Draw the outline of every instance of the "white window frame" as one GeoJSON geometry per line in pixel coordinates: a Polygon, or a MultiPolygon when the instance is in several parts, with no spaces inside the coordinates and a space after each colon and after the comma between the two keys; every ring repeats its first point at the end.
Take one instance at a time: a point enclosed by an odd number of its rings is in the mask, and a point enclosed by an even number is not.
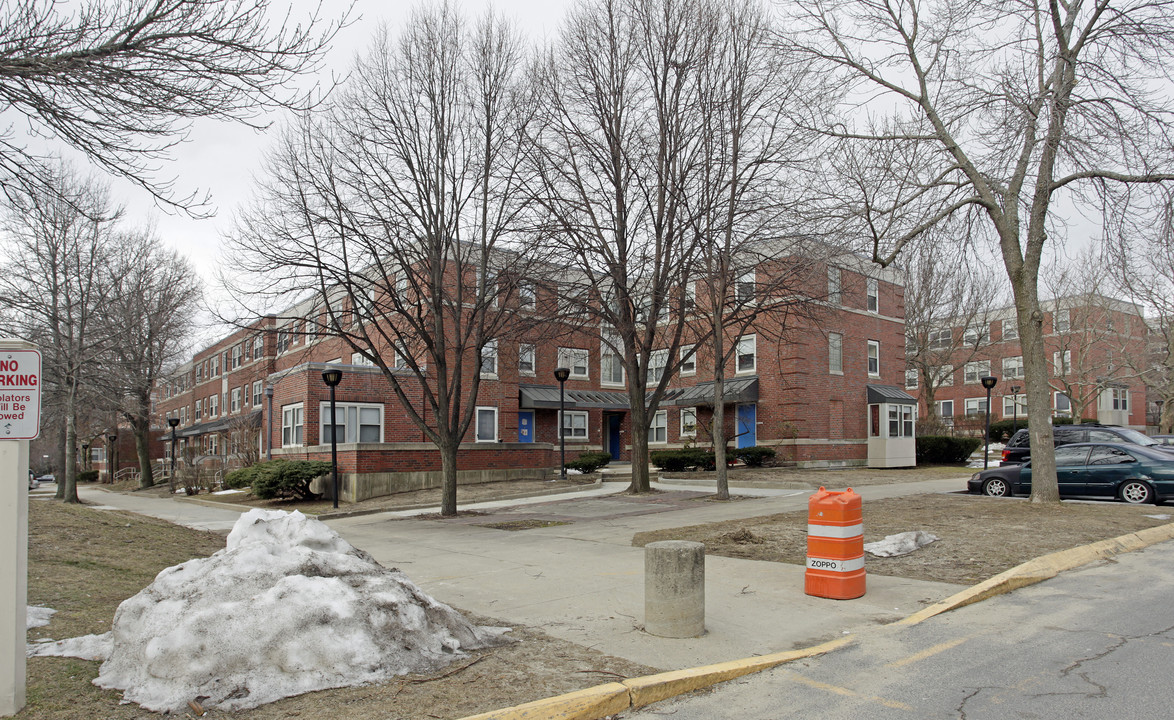
{"type": "Polygon", "coordinates": [[[697,428],[697,407],[681,407],[679,411],[680,428],[679,433],[679,437],[695,437],[697,428]]]}
{"type": "Polygon", "coordinates": [[[558,350],[558,366],[566,368],[570,370],[570,378],[585,379],[589,378],[589,351],[581,348],[560,347],[558,350]]]}
{"type": "Polygon", "coordinates": [[[828,266],[828,286],[827,301],[829,304],[838,306],[842,304],[842,273],[841,268],[834,266],[828,266]]]}
{"type": "Polygon", "coordinates": [[[536,345],[527,343],[519,344],[518,355],[518,371],[520,375],[527,376],[535,376],[537,371],[536,362],[536,345]],[[524,361],[528,361],[529,367],[528,369],[523,365],[524,361]]]}
{"type": "Polygon", "coordinates": [[[1019,337],[1016,318],[1002,320],[1002,338],[1004,341],[1017,340],[1019,337]]]}
{"type": "Polygon", "coordinates": [[[985,325],[976,325],[965,328],[963,341],[965,345],[973,347],[989,343],[989,327],[985,325]]]}
{"type": "Polygon", "coordinates": [[[1128,389],[1124,388],[1109,388],[1110,392],[1111,409],[1117,411],[1129,411],[1130,393],[1128,389]]]}
{"type": "Polygon", "coordinates": [[[1004,418],[1016,416],[1016,405],[1019,409],[1018,415],[1022,416],[1026,416],[1027,401],[1025,392],[1020,394],[1003,395],[1003,412],[1002,414],[1004,418]]]}
{"type": "Polygon", "coordinates": [[[1053,396],[1053,410],[1055,416],[1064,417],[1070,417],[1072,414],[1072,401],[1065,393],[1058,391],[1054,391],[1053,396]],[[1059,401],[1060,398],[1064,398],[1067,407],[1061,409],[1059,401]]]}
{"type": "Polygon", "coordinates": [[[281,411],[282,424],[281,429],[281,447],[302,447],[304,439],[304,406],[301,402],[282,406],[281,411]]]}
{"type": "Polygon", "coordinates": [[[667,424],[667,410],[658,410],[653,416],[650,423],[648,433],[648,444],[652,445],[655,444],[659,445],[668,443],[667,424]]]}
{"type": "Polygon", "coordinates": [[[974,361],[965,364],[964,369],[964,384],[980,384],[983,376],[990,375],[990,360],[974,361]]]}
{"type": "Polygon", "coordinates": [[[679,375],[683,377],[696,375],[696,354],[691,355],[686,360],[686,356],[694,349],[694,345],[690,344],[688,345],[682,345],[679,349],[680,368],[679,375]]]}
{"type": "Polygon", "coordinates": [[[735,375],[748,374],[752,374],[757,372],[757,338],[756,334],[742,335],[737,340],[735,352],[735,375]],[[745,356],[750,358],[750,367],[746,368],[742,367],[742,360],[745,356]]]}
{"type": "Polygon", "coordinates": [[[970,417],[982,415],[986,410],[986,397],[979,397],[975,398],[964,398],[964,412],[966,417],[970,417]]]}
{"type": "Polygon", "coordinates": [[[952,328],[943,328],[928,331],[927,340],[927,344],[930,349],[938,350],[939,349],[948,349],[952,342],[952,328]]]}
{"type": "MultiPolygon", "coordinates": [[[[601,358],[600,362],[601,370],[600,385],[608,387],[626,387],[626,370],[620,353],[612,349],[608,342],[601,340],[600,348],[601,358]],[[607,370],[618,368],[620,379],[616,381],[607,370]]],[[[612,339],[611,344],[618,344],[618,340],[612,339]]]]}
{"type": "Polygon", "coordinates": [[[332,422],[328,423],[324,422],[330,417],[330,401],[321,401],[319,405],[319,445],[326,445],[330,443],[330,439],[325,436],[325,427],[330,426],[336,426],[341,425],[343,429],[343,438],[338,440],[339,443],[384,442],[384,403],[335,402],[335,408],[343,423],[332,422]],[[376,412],[378,419],[378,440],[362,440],[362,427],[375,424],[362,422],[364,410],[376,412]],[[354,422],[352,427],[352,418],[354,422]]]}
{"type": "Polygon", "coordinates": [[[1071,326],[1069,309],[1058,310],[1053,313],[1053,325],[1054,333],[1064,333],[1069,331],[1071,326]]]}
{"type": "Polygon", "coordinates": [[[756,275],[755,271],[751,270],[738,276],[735,283],[735,299],[738,304],[747,305],[752,305],[756,303],[757,289],[756,275]]]}
{"type": "Polygon", "coordinates": [[[1072,373],[1071,350],[1065,350],[1063,351],[1057,351],[1053,353],[1053,365],[1055,376],[1060,377],[1072,373]]]}
{"type": "Polygon", "coordinates": [[[520,309],[528,310],[532,310],[536,309],[537,299],[537,290],[533,283],[526,281],[521,281],[518,286],[518,300],[520,309]]]}
{"type": "Polygon", "coordinates": [[[660,349],[649,352],[648,361],[647,383],[649,386],[658,384],[667,370],[668,360],[668,349],[660,349]]]}
{"type": "Polygon", "coordinates": [[[475,409],[475,443],[496,443],[498,440],[498,429],[499,409],[495,406],[477,406],[475,409]],[[493,433],[492,437],[487,437],[482,434],[483,427],[481,420],[483,412],[491,412],[493,417],[493,433]]]}
{"type": "Polygon", "coordinates": [[[362,352],[353,352],[351,356],[351,365],[358,366],[367,366],[369,367],[377,365],[374,361],[368,358],[362,352]]]}
{"type": "Polygon", "coordinates": [[[867,363],[866,367],[869,377],[880,377],[880,342],[873,340],[867,340],[867,363]]]}
{"type": "Polygon", "coordinates": [[[934,366],[931,371],[936,382],[935,387],[946,387],[953,386],[954,382],[954,370],[951,366],[945,365],[934,366]]]}
{"type": "Polygon", "coordinates": [[[866,310],[871,313],[879,314],[879,283],[876,277],[866,277],[866,310]]]}
{"type": "Polygon", "coordinates": [[[208,416],[209,418],[218,416],[219,412],[219,395],[214,394],[209,397],[209,403],[208,416]]]}
{"type": "Polygon", "coordinates": [[[254,407],[258,407],[262,404],[263,390],[263,386],[262,381],[257,380],[252,384],[253,402],[254,407]]]}
{"type": "Polygon", "coordinates": [[[1008,357],[1002,358],[1002,371],[1004,380],[1021,379],[1024,377],[1024,368],[1022,355],[1018,356],[1008,357]]]}
{"type": "Polygon", "coordinates": [[[589,438],[589,412],[580,410],[570,410],[556,414],[558,422],[557,429],[559,439],[564,438],[569,442],[587,442],[589,438]],[[569,434],[567,428],[568,421],[570,425],[569,434]]]}
{"type": "Polygon", "coordinates": [[[843,334],[836,332],[829,332],[828,337],[829,359],[829,373],[835,375],[843,375],[843,334]]]}
{"type": "Polygon", "coordinates": [[[242,346],[238,343],[232,347],[232,354],[231,361],[233,370],[241,366],[242,350],[242,346]]]}
{"type": "Polygon", "coordinates": [[[905,389],[917,389],[919,386],[919,371],[916,369],[907,369],[905,372],[905,389]]]}
{"type": "Polygon", "coordinates": [[[479,370],[481,377],[497,377],[498,373],[498,344],[496,338],[486,342],[481,350],[479,366],[479,370]],[[486,369],[489,362],[491,362],[491,369],[486,369]]]}
{"type": "Polygon", "coordinates": [[[241,409],[241,392],[240,388],[233,388],[231,392],[231,413],[239,413],[241,409]]]}

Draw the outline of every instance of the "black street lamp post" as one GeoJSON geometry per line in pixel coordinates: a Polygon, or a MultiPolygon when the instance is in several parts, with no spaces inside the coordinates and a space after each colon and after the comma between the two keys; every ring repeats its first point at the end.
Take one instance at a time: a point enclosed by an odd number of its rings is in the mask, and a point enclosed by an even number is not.
{"type": "Polygon", "coordinates": [[[1012,436],[1017,432],[1017,423],[1018,395],[1022,386],[1016,385],[1009,386],[1013,396],[1013,427],[1012,436]]]}
{"type": "Polygon", "coordinates": [[[987,469],[989,461],[989,446],[990,442],[989,433],[991,408],[990,403],[992,390],[997,383],[997,378],[990,375],[981,377],[981,384],[986,390],[986,411],[985,434],[984,465],[984,469],[987,469]]]}
{"type": "Polygon", "coordinates": [[[338,509],[339,486],[337,464],[337,444],[336,431],[337,425],[335,395],[335,388],[342,380],[342,370],[334,369],[323,370],[322,376],[324,383],[330,388],[330,410],[331,422],[330,426],[333,491],[333,508],[338,509]]]}
{"type": "Polygon", "coordinates": [[[176,460],[176,429],[180,421],[178,417],[168,417],[167,422],[172,431],[171,444],[171,466],[169,480],[169,486],[173,493],[175,488],[176,460]]]}
{"type": "Polygon", "coordinates": [[[565,462],[565,404],[564,395],[565,383],[570,374],[570,369],[563,367],[555,368],[554,375],[555,379],[559,382],[560,390],[558,432],[560,443],[560,479],[564,481],[567,480],[565,462]]]}
{"type": "Polygon", "coordinates": [[[107,466],[108,482],[113,483],[115,478],[115,474],[117,471],[117,448],[116,444],[117,438],[117,434],[109,434],[107,437],[107,459],[106,457],[107,466]]]}
{"type": "Polygon", "coordinates": [[[272,459],[271,448],[273,435],[272,431],[273,421],[273,403],[274,389],[272,383],[265,386],[264,392],[267,402],[267,424],[265,445],[266,459],[267,461],[272,459]]]}

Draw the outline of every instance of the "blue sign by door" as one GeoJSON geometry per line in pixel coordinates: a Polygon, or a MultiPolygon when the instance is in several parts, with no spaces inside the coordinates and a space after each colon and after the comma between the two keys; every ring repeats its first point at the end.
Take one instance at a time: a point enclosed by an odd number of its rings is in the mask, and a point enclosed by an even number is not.
{"type": "Polygon", "coordinates": [[[518,442],[526,443],[530,443],[534,442],[534,411],[519,411],[518,416],[518,442]]]}
{"type": "Polygon", "coordinates": [[[739,404],[737,407],[737,423],[736,427],[737,437],[737,448],[751,447],[756,445],[756,404],[739,404]]]}

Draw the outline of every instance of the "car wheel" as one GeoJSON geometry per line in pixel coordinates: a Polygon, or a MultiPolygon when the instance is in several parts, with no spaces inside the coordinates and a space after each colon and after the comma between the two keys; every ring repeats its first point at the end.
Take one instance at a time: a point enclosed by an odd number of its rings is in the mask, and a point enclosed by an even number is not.
{"type": "Polygon", "coordinates": [[[1122,500],[1128,503],[1135,504],[1143,504],[1153,502],[1154,496],[1153,490],[1146,482],[1138,480],[1131,480],[1124,483],[1119,490],[1119,494],[1122,500]]]}
{"type": "Polygon", "coordinates": [[[1010,496],[1010,489],[1006,481],[1000,478],[991,478],[984,482],[982,486],[982,493],[987,496],[998,497],[1005,497],[1010,496]]]}

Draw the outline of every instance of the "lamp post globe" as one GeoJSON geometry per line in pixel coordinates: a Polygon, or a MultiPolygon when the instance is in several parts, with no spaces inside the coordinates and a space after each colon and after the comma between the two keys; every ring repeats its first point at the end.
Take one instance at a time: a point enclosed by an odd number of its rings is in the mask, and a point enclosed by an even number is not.
{"type": "Polygon", "coordinates": [[[342,376],[341,370],[334,368],[323,371],[322,378],[325,384],[330,388],[330,426],[333,499],[333,508],[338,509],[339,485],[337,463],[337,453],[335,388],[341,382],[342,376]]]}
{"type": "Polygon", "coordinates": [[[984,458],[984,469],[987,469],[989,461],[989,449],[990,439],[989,434],[991,409],[990,405],[991,397],[991,393],[998,381],[996,377],[988,375],[981,378],[981,384],[986,390],[986,408],[984,458]]]}
{"type": "Polygon", "coordinates": [[[570,375],[570,369],[565,367],[559,367],[554,370],[554,377],[559,383],[559,414],[557,426],[557,430],[560,443],[560,479],[566,481],[565,454],[565,397],[564,393],[565,383],[570,375]]]}

